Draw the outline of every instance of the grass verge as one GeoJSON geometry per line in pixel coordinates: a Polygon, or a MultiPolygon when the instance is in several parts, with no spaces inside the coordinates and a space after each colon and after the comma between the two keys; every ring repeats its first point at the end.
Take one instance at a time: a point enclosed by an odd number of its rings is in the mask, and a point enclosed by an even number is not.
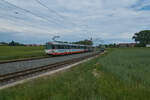
{"type": "Polygon", "coordinates": [[[5,61],[12,60],[21,59],[34,57],[38,57],[45,56],[44,50],[44,46],[42,46],[34,47],[36,46],[32,47],[18,46],[0,46],[0,62],[5,61]]]}

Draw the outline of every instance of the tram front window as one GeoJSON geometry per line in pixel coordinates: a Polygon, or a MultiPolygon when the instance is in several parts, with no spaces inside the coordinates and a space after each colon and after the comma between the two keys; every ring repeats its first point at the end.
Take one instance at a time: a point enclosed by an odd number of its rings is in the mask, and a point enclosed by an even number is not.
{"type": "Polygon", "coordinates": [[[52,49],[52,46],[50,44],[46,44],[46,49],[52,49]]]}

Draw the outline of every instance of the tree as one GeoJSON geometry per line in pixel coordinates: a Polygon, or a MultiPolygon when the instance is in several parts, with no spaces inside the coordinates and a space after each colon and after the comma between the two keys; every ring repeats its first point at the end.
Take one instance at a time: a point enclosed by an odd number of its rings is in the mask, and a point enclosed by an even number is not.
{"type": "Polygon", "coordinates": [[[15,42],[12,40],[9,44],[9,46],[15,46],[15,42]]]}
{"type": "Polygon", "coordinates": [[[15,42],[12,40],[9,44],[9,46],[23,46],[25,45],[18,42],[15,42]]]}
{"type": "Polygon", "coordinates": [[[138,42],[138,46],[142,46],[143,47],[147,45],[145,44],[150,44],[150,30],[143,30],[145,31],[141,31],[137,33],[136,32],[132,38],[133,39],[134,39],[137,44],[138,42]]]}
{"type": "Polygon", "coordinates": [[[93,45],[93,41],[91,40],[82,40],[84,41],[73,42],[73,44],[77,44],[88,45],[93,45]]]}

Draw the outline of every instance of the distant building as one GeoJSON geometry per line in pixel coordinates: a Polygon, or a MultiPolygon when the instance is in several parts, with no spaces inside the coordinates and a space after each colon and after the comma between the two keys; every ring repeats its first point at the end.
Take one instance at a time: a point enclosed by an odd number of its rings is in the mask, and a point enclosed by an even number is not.
{"type": "Polygon", "coordinates": [[[135,46],[135,43],[120,43],[119,46],[121,48],[129,48],[127,47],[132,48],[135,46]]]}
{"type": "Polygon", "coordinates": [[[147,44],[146,47],[150,48],[150,44],[147,44]]]}

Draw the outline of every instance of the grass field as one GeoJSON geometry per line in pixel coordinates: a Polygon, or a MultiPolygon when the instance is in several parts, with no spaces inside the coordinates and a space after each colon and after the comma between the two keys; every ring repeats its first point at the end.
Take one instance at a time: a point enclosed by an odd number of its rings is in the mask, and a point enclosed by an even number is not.
{"type": "Polygon", "coordinates": [[[93,59],[93,60],[86,62],[64,72],[58,73],[54,75],[34,80],[31,81],[22,85],[18,85],[18,86],[3,90],[0,91],[0,100],[55,100],[149,100],[150,98],[150,77],[149,79],[150,73],[150,49],[142,48],[141,49],[137,48],[132,48],[134,49],[114,49],[108,50],[108,52],[104,55],[93,59]]]}
{"type": "Polygon", "coordinates": [[[19,59],[26,58],[35,57],[44,56],[45,55],[44,52],[44,46],[35,47],[31,47],[19,46],[0,46],[0,61],[9,60],[19,59]]]}

